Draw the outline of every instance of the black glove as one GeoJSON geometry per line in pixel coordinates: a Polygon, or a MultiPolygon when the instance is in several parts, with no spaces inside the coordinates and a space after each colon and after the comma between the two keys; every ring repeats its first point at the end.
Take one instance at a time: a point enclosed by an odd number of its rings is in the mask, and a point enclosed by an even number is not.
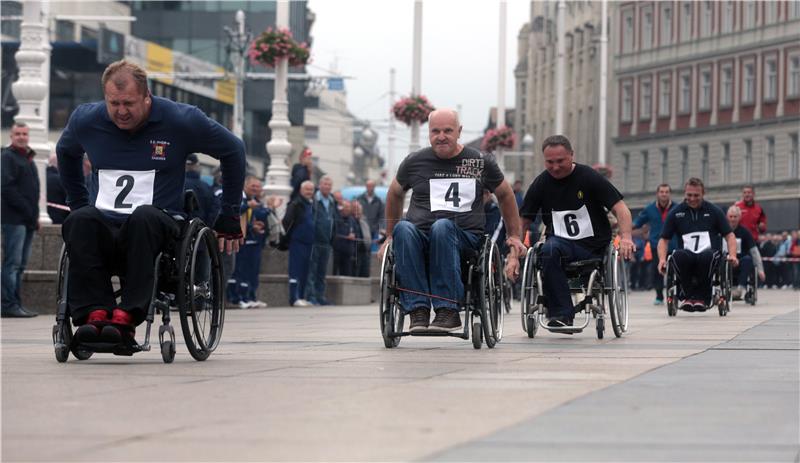
{"type": "Polygon", "coordinates": [[[213,228],[217,233],[219,238],[220,237],[231,240],[241,239],[243,237],[241,227],[239,216],[225,216],[220,214],[216,220],[213,228]]]}

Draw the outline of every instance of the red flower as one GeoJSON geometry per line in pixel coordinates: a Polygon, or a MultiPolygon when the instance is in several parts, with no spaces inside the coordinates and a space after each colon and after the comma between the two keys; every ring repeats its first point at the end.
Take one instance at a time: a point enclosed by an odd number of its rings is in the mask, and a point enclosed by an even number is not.
{"type": "Polygon", "coordinates": [[[395,118],[408,125],[415,121],[422,123],[426,122],[429,114],[435,109],[424,95],[420,95],[413,97],[406,97],[402,98],[395,103],[392,109],[395,118]]]}

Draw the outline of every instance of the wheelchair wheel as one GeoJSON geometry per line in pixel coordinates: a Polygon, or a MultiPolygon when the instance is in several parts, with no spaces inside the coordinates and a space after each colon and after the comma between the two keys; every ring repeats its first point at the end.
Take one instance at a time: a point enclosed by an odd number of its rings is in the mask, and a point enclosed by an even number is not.
{"type": "Polygon", "coordinates": [[[482,276],[479,281],[479,306],[481,310],[481,320],[484,332],[484,338],[488,347],[492,348],[501,340],[503,332],[504,310],[503,296],[504,282],[504,277],[502,269],[502,261],[497,245],[488,240],[482,256],[481,267],[482,276]]]}
{"type": "Polygon", "coordinates": [[[538,282],[536,280],[536,272],[535,268],[536,262],[536,252],[535,247],[530,247],[527,252],[523,267],[520,300],[522,329],[526,332],[529,338],[534,338],[538,329],[537,317],[538,313],[537,301],[539,294],[538,282]]]}
{"type": "Polygon", "coordinates": [[[610,277],[607,286],[612,291],[608,298],[612,328],[616,337],[621,337],[623,333],[627,331],[628,321],[628,307],[627,294],[628,290],[626,273],[624,266],[624,260],[619,254],[618,250],[611,247],[606,260],[606,275],[610,277]]]}
{"type": "Polygon", "coordinates": [[[730,310],[730,306],[732,289],[732,270],[730,262],[723,256],[723,261],[721,262],[720,269],[719,282],[721,289],[720,299],[718,302],[718,311],[720,316],[726,316],[730,310]]]}
{"type": "Polygon", "coordinates": [[[745,302],[753,307],[757,303],[758,284],[758,269],[753,265],[753,270],[749,278],[748,286],[746,289],[746,293],[744,297],[745,302]]]}
{"type": "Polygon", "coordinates": [[[72,346],[73,336],[73,331],[69,312],[66,301],[67,291],[69,256],[63,243],[60,252],[57,280],[57,292],[56,296],[58,313],[57,318],[57,323],[53,327],[53,333],[54,351],[57,361],[61,363],[67,362],[70,351],[77,360],[87,360],[92,356],[92,352],[79,349],[72,346]],[[58,322],[58,318],[62,318],[63,322],[58,322]]]}
{"type": "Polygon", "coordinates": [[[481,349],[482,345],[483,330],[481,321],[479,319],[473,320],[472,327],[472,331],[471,336],[474,349],[481,349]]]}
{"type": "Polygon", "coordinates": [[[212,230],[204,225],[198,218],[190,222],[181,244],[179,258],[177,302],[179,310],[182,330],[187,348],[194,359],[200,361],[206,360],[219,344],[224,323],[223,274],[216,238],[212,230]]]}
{"type": "Polygon", "coordinates": [[[394,271],[394,259],[391,242],[382,258],[381,269],[380,304],[379,308],[380,326],[385,348],[393,348],[399,345],[401,338],[393,335],[402,332],[404,321],[404,312],[400,306],[395,288],[396,283],[394,271]]]}
{"type": "Polygon", "coordinates": [[[664,290],[666,294],[666,305],[668,316],[673,317],[677,315],[678,309],[678,301],[676,281],[674,269],[672,267],[671,256],[669,256],[664,277],[664,290]]]}
{"type": "Polygon", "coordinates": [[[599,339],[603,339],[604,335],[604,318],[599,316],[596,320],[596,328],[597,338],[599,339]]]}

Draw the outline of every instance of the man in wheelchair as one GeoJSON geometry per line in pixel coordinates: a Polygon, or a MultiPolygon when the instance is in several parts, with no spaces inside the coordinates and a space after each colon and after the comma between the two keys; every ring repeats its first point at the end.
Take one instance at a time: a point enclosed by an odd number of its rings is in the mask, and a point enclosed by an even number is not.
{"type": "Polygon", "coordinates": [[[678,246],[670,258],[679,284],[678,309],[691,312],[704,311],[710,307],[712,294],[712,278],[718,266],[718,261],[721,255],[722,239],[725,239],[728,248],[727,259],[734,266],[738,265],[736,240],[722,210],[716,206],[704,200],[704,184],[699,178],[689,178],[685,185],[685,201],[674,208],[667,216],[658,245],[659,271],[663,276],[667,271],[667,250],[673,235],[678,235],[678,246]]]}
{"type": "MultiPolygon", "coordinates": [[[[758,280],[765,281],[765,274],[759,249],[754,238],[749,231],[740,224],[742,215],[741,210],[738,206],[734,205],[727,210],[727,219],[735,237],[737,247],[739,262],[739,266],[734,270],[733,275],[734,279],[737,283],[737,287],[733,289],[732,296],[734,300],[740,300],[742,297],[746,288],[750,285],[756,285],[759,283],[754,278],[748,283],[748,279],[754,275],[754,265],[757,272],[758,280]]],[[[727,242],[723,240],[723,251],[728,252],[727,242]]]]}
{"type": "Polygon", "coordinates": [[[382,257],[392,241],[398,283],[401,287],[400,302],[404,311],[410,314],[409,332],[424,330],[444,332],[453,332],[462,329],[459,303],[464,297],[464,285],[462,281],[460,264],[462,251],[477,250],[485,225],[483,193],[486,189],[495,193],[510,237],[507,242],[511,248],[506,270],[509,275],[517,276],[519,264],[518,258],[525,249],[519,238],[520,222],[514,194],[493,157],[462,145],[458,141],[462,130],[457,113],[449,109],[437,109],[429,115],[429,138],[431,146],[412,153],[405,158],[388,190],[386,205],[387,237],[377,256],[382,257]],[[405,191],[412,189],[410,205],[404,220],[400,220],[402,214],[405,191]],[[436,311],[435,319],[430,323],[430,307],[436,311]]]}
{"type": "Polygon", "coordinates": [[[575,313],[568,280],[563,265],[571,262],[603,257],[612,239],[611,228],[607,214],[610,210],[618,220],[620,240],[619,253],[625,259],[630,259],[634,249],[631,235],[632,221],[630,212],[623,200],[622,194],[602,175],[590,167],[573,162],[574,154],[570,141],[562,135],[554,135],[546,138],[542,145],[545,170],[533,182],[526,193],[520,212],[523,219],[523,230],[527,229],[539,213],[546,227],[547,238],[541,250],[542,288],[548,315],[548,327],[570,335],[575,313]]]}
{"type": "Polygon", "coordinates": [[[242,235],[239,213],[245,163],[244,144],[228,130],[195,107],[152,95],[148,89],[145,69],[123,60],[108,65],[101,78],[105,101],[84,104],[75,109],[56,146],[61,179],[68,196],[68,204],[72,210],[63,225],[62,234],[69,255],[68,304],[73,323],[78,326],[75,336],[80,343],[133,343],[135,327],[145,319],[154,285],[154,262],[159,253],[175,242],[181,231],[178,219],[182,219],[185,163],[188,155],[197,152],[207,153],[221,161],[224,184],[222,208],[213,228],[217,233],[220,249],[237,250],[242,235]],[[82,171],[82,160],[85,152],[92,164],[91,191],[87,190],[82,171]],[[119,275],[124,281],[121,290],[121,302],[117,304],[111,280],[112,275],[119,275]]]}

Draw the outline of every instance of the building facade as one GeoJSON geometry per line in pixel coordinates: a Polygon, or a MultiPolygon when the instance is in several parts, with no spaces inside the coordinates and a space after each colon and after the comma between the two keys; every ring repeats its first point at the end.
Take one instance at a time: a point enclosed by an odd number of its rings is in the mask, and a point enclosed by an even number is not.
{"type": "MultiPolygon", "coordinates": [[[[351,183],[353,168],[354,133],[353,132],[355,119],[349,112],[346,105],[346,92],[343,85],[330,85],[319,92],[318,103],[317,107],[310,107],[305,109],[305,142],[312,152],[315,165],[333,179],[334,189],[339,189],[351,183]]],[[[337,82],[333,80],[328,82],[337,82]]]]}
{"type": "Polygon", "coordinates": [[[755,185],[757,199],[766,208],[770,230],[796,229],[800,223],[800,160],[798,152],[798,133],[800,129],[800,1],[647,1],[614,3],[609,48],[614,75],[609,100],[612,106],[610,128],[613,133],[612,163],[615,170],[613,180],[626,196],[626,202],[633,208],[641,207],[653,199],[657,184],[669,183],[679,198],[686,178],[699,177],[705,182],[707,199],[721,206],[726,206],[739,199],[743,185],[755,185]]]}

